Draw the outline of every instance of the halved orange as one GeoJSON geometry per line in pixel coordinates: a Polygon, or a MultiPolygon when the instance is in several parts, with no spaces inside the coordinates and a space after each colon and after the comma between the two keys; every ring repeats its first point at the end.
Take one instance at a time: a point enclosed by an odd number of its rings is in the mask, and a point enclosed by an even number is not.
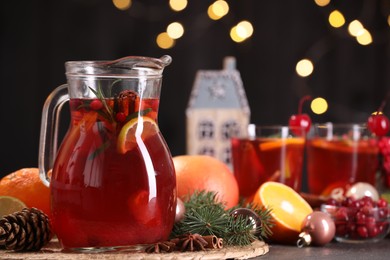
{"type": "Polygon", "coordinates": [[[271,216],[274,222],[274,226],[272,228],[272,233],[271,240],[281,243],[296,243],[296,242],[301,231],[301,226],[306,216],[313,212],[312,208],[298,193],[288,186],[284,184],[276,182],[265,182],[260,186],[253,199],[253,203],[258,206],[262,206],[271,209],[271,216]]]}
{"type": "Polygon", "coordinates": [[[19,211],[26,207],[27,207],[25,203],[18,199],[18,198],[10,196],[0,196],[0,218],[1,218],[6,215],[11,214],[15,212],[19,211]]]}
{"type": "Polygon", "coordinates": [[[259,146],[260,150],[264,151],[267,150],[279,148],[279,149],[284,145],[301,145],[303,146],[305,142],[305,139],[303,138],[285,138],[287,139],[279,138],[273,138],[268,141],[260,143],[259,146]]]}
{"type": "Polygon", "coordinates": [[[117,145],[117,151],[122,154],[124,154],[128,151],[134,149],[137,145],[138,140],[144,140],[148,137],[158,133],[159,131],[158,125],[156,123],[153,119],[149,117],[144,116],[142,117],[138,117],[131,120],[124,125],[121,130],[118,136],[117,145]]]}

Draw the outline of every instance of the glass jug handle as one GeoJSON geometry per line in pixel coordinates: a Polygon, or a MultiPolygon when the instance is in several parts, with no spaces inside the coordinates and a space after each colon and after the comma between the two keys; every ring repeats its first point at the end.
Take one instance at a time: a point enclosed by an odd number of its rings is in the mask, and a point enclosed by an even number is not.
{"type": "Polygon", "coordinates": [[[69,100],[67,85],[67,83],[56,88],[47,98],[44,104],[42,114],[40,134],[39,153],[38,163],[39,169],[40,177],[42,181],[46,186],[50,186],[50,177],[47,172],[52,168],[55,156],[57,151],[58,125],[58,121],[60,114],[62,108],[64,103],[69,100]]]}

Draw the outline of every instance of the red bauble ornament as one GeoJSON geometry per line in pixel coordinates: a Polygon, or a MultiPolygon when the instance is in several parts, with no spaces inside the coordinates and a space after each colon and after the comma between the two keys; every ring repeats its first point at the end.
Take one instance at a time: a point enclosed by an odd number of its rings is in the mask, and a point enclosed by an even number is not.
{"type": "Polygon", "coordinates": [[[185,207],[185,205],[183,201],[179,198],[177,198],[176,211],[175,218],[175,222],[179,222],[184,219],[186,210],[185,207]]]}
{"type": "Polygon", "coordinates": [[[298,239],[297,244],[298,247],[302,247],[307,246],[313,244],[313,245],[322,246],[328,243],[332,240],[335,235],[335,224],[332,218],[326,213],[319,211],[314,211],[305,218],[302,224],[301,232],[298,239]]]}

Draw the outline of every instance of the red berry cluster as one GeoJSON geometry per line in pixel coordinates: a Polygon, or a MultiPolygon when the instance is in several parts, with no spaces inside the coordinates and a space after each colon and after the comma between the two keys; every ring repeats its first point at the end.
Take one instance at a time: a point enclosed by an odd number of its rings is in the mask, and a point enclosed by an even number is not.
{"type": "Polygon", "coordinates": [[[389,223],[390,213],[388,203],[385,199],[380,199],[377,201],[373,201],[371,197],[365,197],[355,200],[349,197],[348,197],[341,201],[337,201],[333,199],[328,200],[324,208],[329,214],[330,212],[336,224],[336,236],[345,239],[360,240],[370,238],[376,238],[382,235],[383,236],[387,234],[389,227],[389,223]]]}

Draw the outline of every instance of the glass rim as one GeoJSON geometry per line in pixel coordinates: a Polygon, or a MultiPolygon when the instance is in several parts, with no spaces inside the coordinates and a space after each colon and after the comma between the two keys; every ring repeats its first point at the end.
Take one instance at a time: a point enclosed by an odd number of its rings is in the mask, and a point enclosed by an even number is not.
{"type": "Polygon", "coordinates": [[[265,129],[269,130],[280,129],[286,128],[291,129],[305,129],[305,128],[301,126],[297,126],[281,125],[276,124],[274,125],[264,125],[250,124],[249,123],[248,128],[261,129],[265,129]]]}
{"type": "Polygon", "coordinates": [[[231,138],[242,139],[247,139],[260,138],[258,137],[265,138],[274,138],[272,133],[276,134],[276,132],[280,134],[282,138],[300,138],[305,137],[305,128],[300,126],[277,125],[264,125],[248,124],[244,132],[245,133],[238,133],[231,136],[231,138]]]}
{"type": "Polygon", "coordinates": [[[366,123],[337,123],[328,122],[324,123],[316,123],[312,125],[312,127],[317,128],[323,128],[323,129],[331,127],[339,129],[342,128],[348,128],[363,129],[367,129],[367,127],[366,123]]]}
{"type": "Polygon", "coordinates": [[[162,75],[163,69],[171,63],[172,59],[169,55],[165,55],[160,58],[147,57],[143,56],[127,56],[113,61],[103,60],[99,60],[91,61],[93,60],[79,61],[69,61],[65,62],[66,76],[69,77],[114,77],[127,78],[143,76],[148,77],[161,77],[162,75]]]}

